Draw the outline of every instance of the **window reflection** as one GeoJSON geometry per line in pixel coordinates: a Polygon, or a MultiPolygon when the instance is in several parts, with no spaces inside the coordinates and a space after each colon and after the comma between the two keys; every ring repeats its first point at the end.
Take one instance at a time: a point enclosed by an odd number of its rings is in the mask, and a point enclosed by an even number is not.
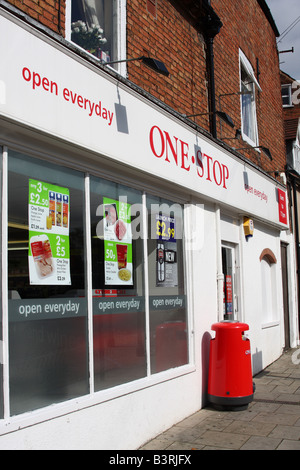
{"type": "Polygon", "coordinates": [[[140,228],[142,197],[141,193],[121,185],[97,178],[91,178],[91,214],[92,260],[93,309],[94,345],[95,388],[99,390],[146,376],[145,316],[145,309],[143,263],[143,240],[135,234],[140,228]],[[127,269],[128,278],[120,277],[120,273],[127,269]],[[126,250],[126,255],[118,253],[118,246],[126,250]]]}
{"type": "Polygon", "coordinates": [[[187,310],[185,288],[183,245],[183,211],[181,205],[158,198],[147,197],[148,219],[148,266],[150,305],[150,327],[151,369],[152,373],[158,372],[183,365],[188,363],[187,328],[187,310]]]}
{"type": "Polygon", "coordinates": [[[8,158],[8,287],[10,394],[12,415],[88,393],[88,371],[86,331],[87,315],[85,292],[85,270],[84,225],[84,178],[82,174],[10,151],[8,158]],[[29,242],[28,213],[29,178],[64,187],[67,183],[70,192],[71,210],[69,238],[70,246],[70,263],[71,285],[32,285],[29,278],[28,247],[29,242]]]}
{"type": "Polygon", "coordinates": [[[71,36],[71,40],[100,59],[107,61],[112,60],[113,52],[113,42],[116,31],[113,20],[117,16],[113,13],[116,9],[115,0],[72,0],[71,36]]]}

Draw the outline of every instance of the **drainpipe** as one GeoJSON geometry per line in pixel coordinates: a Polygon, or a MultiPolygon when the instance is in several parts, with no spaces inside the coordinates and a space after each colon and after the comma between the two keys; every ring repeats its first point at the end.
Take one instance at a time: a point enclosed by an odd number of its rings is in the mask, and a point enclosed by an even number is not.
{"type": "Polygon", "coordinates": [[[209,79],[209,102],[210,122],[210,131],[213,137],[217,138],[216,115],[216,108],[215,85],[214,62],[214,37],[210,37],[206,40],[207,46],[207,64],[209,79]]]}
{"type": "Polygon", "coordinates": [[[207,69],[209,80],[209,102],[210,124],[210,131],[214,138],[217,138],[216,119],[216,107],[215,84],[214,50],[214,40],[215,36],[219,33],[222,26],[222,22],[218,16],[210,5],[210,1],[207,1],[206,13],[204,18],[200,22],[200,26],[202,29],[206,44],[207,52],[206,62],[207,64],[207,69]]]}

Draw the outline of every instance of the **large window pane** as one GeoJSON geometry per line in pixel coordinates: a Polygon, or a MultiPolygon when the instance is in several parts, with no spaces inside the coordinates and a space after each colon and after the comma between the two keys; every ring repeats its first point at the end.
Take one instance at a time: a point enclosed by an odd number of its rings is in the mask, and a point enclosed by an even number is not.
{"type": "Polygon", "coordinates": [[[85,289],[84,190],[84,175],[80,173],[11,151],[8,157],[8,290],[10,401],[12,414],[16,414],[88,393],[87,326],[87,309],[85,289]],[[54,203],[55,217],[51,218],[53,197],[56,191],[56,199],[54,203]]]}
{"type": "Polygon", "coordinates": [[[142,199],[141,193],[121,185],[97,178],[91,178],[91,219],[93,304],[95,391],[140,378],[146,375],[145,330],[145,310],[143,264],[143,242],[140,236],[142,221],[141,209],[142,199]]]}
{"type": "Polygon", "coordinates": [[[188,362],[187,325],[187,312],[185,286],[184,265],[183,222],[183,209],[179,204],[153,197],[147,197],[147,203],[149,227],[148,240],[148,250],[150,309],[150,336],[151,358],[151,369],[152,373],[183,365],[188,362]]]}

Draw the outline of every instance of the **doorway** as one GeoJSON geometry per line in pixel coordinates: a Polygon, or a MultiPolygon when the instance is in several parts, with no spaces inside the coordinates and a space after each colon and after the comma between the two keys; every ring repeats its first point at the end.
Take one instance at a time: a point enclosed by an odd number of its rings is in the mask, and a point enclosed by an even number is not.
{"type": "Polygon", "coordinates": [[[222,267],[224,278],[223,301],[223,320],[238,320],[238,284],[237,271],[236,252],[236,248],[232,246],[222,243],[222,267]]]}

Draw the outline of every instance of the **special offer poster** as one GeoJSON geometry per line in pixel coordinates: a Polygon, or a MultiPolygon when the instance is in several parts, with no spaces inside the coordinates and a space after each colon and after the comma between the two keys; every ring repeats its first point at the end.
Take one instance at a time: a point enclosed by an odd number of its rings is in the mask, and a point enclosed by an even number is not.
{"type": "Polygon", "coordinates": [[[133,285],[132,245],[131,218],[130,204],[120,201],[107,198],[103,198],[104,214],[104,231],[105,285],[133,285]]]}
{"type": "Polygon", "coordinates": [[[69,237],[70,215],[70,197],[68,189],[37,180],[29,179],[29,197],[28,210],[29,232],[29,277],[31,285],[67,285],[71,284],[70,271],[70,258],[69,237]]]}
{"type": "Polygon", "coordinates": [[[161,214],[156,214],[156,236],[157,240],[156,257],[156,287],[176,287],[178,283],[177,247],[175,218],[173,217],[161,214]]]}

